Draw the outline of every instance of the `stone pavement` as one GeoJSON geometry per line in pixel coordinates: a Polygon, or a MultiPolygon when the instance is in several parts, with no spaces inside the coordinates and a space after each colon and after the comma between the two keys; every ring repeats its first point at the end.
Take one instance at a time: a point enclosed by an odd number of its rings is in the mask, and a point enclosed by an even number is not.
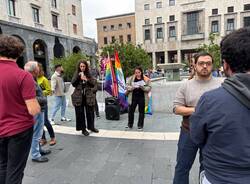
{"type": "MultiPolygon", "coordinates": [[[[69,107],[67,113],[73,120],[69,122],[54,126],[56,133],[58,144],[52,147],[45,146],[53,152],[47,157],[51,160],[47,163],[33,163],[29,157],[27,164],[23,184],[171,184],[173,176],[175,164],[180,117],[170,114],[156,113],[145,118],[145,127],[144,132],[137,132],[136,127],[132,130],[127,132],[124,128],[127,122],[127,114],[122,115],[120,121],[109,121],[105,119],[104,112],[101,112],[101,118],[96,120],[96,127],[101,129],[100,134],[92,134],[88,137],[83,136],[78,132],[75,131],[75,124],[73,108],[69,107]]],[[[198,162],[196,161],[191,172],[190,179],[190,184],[194,184],[198,183],[198,162]]],[[[137,113],[135,119],[137,119],[137,113]]]]}

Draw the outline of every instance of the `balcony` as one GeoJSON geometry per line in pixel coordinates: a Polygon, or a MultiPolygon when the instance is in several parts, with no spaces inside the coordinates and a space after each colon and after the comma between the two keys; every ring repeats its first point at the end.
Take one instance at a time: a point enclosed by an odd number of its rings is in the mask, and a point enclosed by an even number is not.
{"type": "Polygon", "coordinates": [[[17,18],[19,17],[9,15],[9,22],[17,23],[20,24],[21,22],[21,18],[17,18]]]}
{"type": "Polygon", "coordinates": [[[205,34],[203,33],[196,33],[198,34],[186,35],[182,35],[181,38],[182,42],[183,41],[198,40],[205,39],[205,34]]]}
{"type": "Polygon", "coordinates": [[[44,27],[44,25],[36,22],[34,24],[36,28],[41,29],[45,28],[44,27]]]}

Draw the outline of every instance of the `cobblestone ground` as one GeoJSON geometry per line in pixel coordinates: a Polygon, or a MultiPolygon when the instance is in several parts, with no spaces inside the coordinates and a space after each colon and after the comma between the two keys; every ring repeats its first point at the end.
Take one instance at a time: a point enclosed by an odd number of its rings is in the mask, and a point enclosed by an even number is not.
{"type": "MultiPolygon", "coordinates": [[[[136,127],[130,131],[126,131],[125,127],[127,123],[127,114],[122,114],[120,121],[109,121],[105,119],[104,112],[101,112],[101,118],[96,120],[96,127],[101,130],[99,134],[91,134],[88,138],[75,131],[75,124],[74,109],[68,106],[67,113],[68,117],[72,118],[71,122],[64,123],[58,122],[60,125],[54,126],[58,143],[54,147],[45,146],[46,149],[50,149],[53,153],[47,156],[50,159],[48,163],[33,163],[29,157],[27,164],[23,184],[172,184],[177,148],[178,135],[180,123],[180,117],[171,114],[155,113],[151,116],[146,116],[144,132],[137,132],[136,127]]],[[[190,174],[190,184],[198,184],[198,164],[197,159],[190,174]]],[[[49,101],[51,106],[52,99],[50,97],[49,101]]],[[[135,121],[138,117],[136,113],[135,121]]],[[[57,120],[61,119],[57,116],[57,120]]]]}

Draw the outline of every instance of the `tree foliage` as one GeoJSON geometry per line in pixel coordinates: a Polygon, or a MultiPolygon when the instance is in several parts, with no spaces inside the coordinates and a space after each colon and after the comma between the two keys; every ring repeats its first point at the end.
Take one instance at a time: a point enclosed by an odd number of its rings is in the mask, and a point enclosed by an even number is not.
{"type": "Polygon", "coordinates": [[[53,67],[54,66],[57,64],[61,64],[63,66],[64,70],[64,80],[67,81],[71,81],[71,80],[76,69],[76,66],[79,60],[83,59],[85,60],[89,60],[89,59],[86,55],[81,53],[77,53],[77,54],[74,53],[62,58],[54,58],[54,60],[52,60],[53,67]]]}
{"type": "Polygon", "coordinates": [[[220,46],[216,43],[215,42],[218,36],[218,34],[214,33],[210,33],[209,38],[209,42],[211,43],[207,44],[201,44],[199,48],[196,50],[200,51],[204,51],[207,52],[213,56],[214,62],[214,69],[218,69],[221,65],[221,59],[220,46]]]}
{"type": "Polygon", "coordinates": [[[101,55],[102,56],[106,57],[108,54],[113,57],[115,50],[118,51],[120,62],[121,60],[122,67],[125,77],[125,78],[133,74],[134,72],[134,68],[138,66],[141,66],[143,69],[144,70],[152,67],[151,60],[150,56],[146,53],[146,51],[139,46],[135,46],[129,43],[127,44],[120,44],[116,42],[114,43],[113,43],[104,47],[102,52],[101,55]]]}

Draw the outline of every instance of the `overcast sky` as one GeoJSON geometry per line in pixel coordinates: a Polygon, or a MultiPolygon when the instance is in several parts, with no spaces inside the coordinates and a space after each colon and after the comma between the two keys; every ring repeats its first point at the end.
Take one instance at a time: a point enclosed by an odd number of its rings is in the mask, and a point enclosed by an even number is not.
{"type": "Polygon", "coordinates": [[[84,36],[97,39],[97,34],[96,21],[95,19],[97,18],[114,15],[126,13],[134,12],[134,1],[136,0],[82,0],[83,6],[82,4],[83,10],[83,26],[84,36]]]}

